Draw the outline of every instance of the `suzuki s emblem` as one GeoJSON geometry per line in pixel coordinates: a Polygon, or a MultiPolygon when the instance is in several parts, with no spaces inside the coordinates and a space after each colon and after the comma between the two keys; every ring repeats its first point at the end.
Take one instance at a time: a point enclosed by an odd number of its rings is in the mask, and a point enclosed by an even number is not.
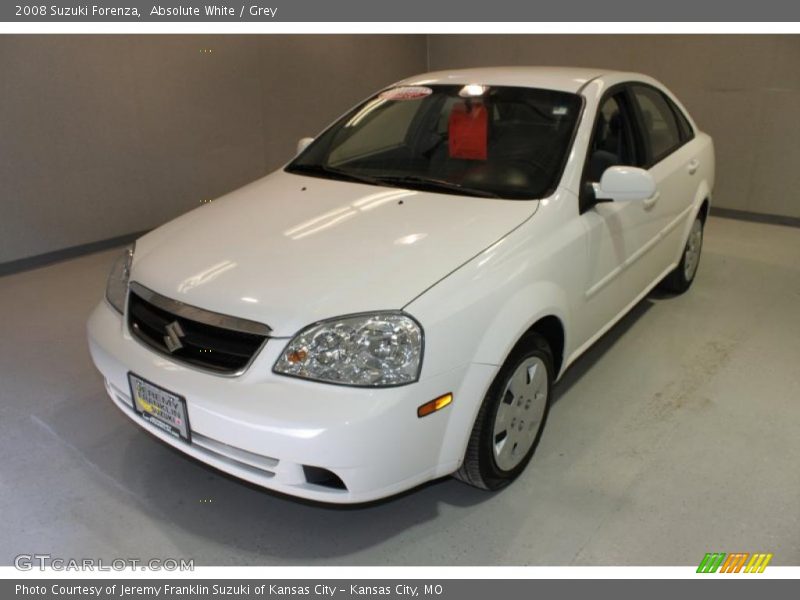
{"type": "Polygon", "coordinates": [[[163,338],[166,346],[170,353],[172,353],[184,347],[181,340],[186,335],[182,329],[180,324],[177,320],[170,323],[166,326],[166,331],[167,335],[163,338]]]}

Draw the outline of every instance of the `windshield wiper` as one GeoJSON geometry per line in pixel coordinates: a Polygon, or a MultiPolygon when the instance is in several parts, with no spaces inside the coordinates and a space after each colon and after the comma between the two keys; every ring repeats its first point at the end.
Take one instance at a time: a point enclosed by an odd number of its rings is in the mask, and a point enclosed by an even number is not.
{"type": "Polygon", "coordinates": [[[431,191],[442,190],[446,190],[456,192],[463,194],[491,198],[499,198],[499,195],[488,190],[466,187],[458,183],[440,179],[432,178],[416,175],[400,175],[396,176],[382,176],[374,178],[381,182],[398,185],[411,185],[415,187],[423,187],[431,191]]]}
{"type": "Polygon", "coordinates": [[[346,171],[318,164],[304,165],[291,165],[288,170],[291,172],[302,174],[309,174],[328,175],[334,178],[373,185],[383,185],[383,180],[380,178],[367,176],[346,171]]]}
{"type": "Polygon", "coordinates": [[[415,175],[393,175],[373,176],[363,175],[318,164],[304,165],[291,165],[288,171],[303,174],[310,174],[327,175],[334,178],[373,185],[400,187],[412,186],[416,189],[423,188],[429,191],[445,190],[468,195],[491,198],[499,198],[499,194],[486,190],[466,187],[460,184],[445,180],[415,175]]]}

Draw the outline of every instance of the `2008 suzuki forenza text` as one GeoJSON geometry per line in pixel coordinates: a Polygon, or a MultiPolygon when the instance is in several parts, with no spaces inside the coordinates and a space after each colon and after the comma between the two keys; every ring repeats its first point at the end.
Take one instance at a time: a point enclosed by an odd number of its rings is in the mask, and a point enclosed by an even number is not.
{"type": "Polygon", "coordinates": [[[657,284],[677,293],[689,288],[697,271],[714,178],[713,141],[699,130],[680,102],[656,80],[637,74],[561,68],[498,68],[429,73],[389,86],[353,109],[314,139],[301,140],[296,158],[281,170],[188,213],[141,237],[114,265],[104,298],[87,324],[91,353],[114,403],[141,427],[194,458],[255,484],[299,497],[338,503],[362,502],[388,496],[450,473],[474,486],[497,490],[521,474],[542,436],[554,384],[567,367],[657,284]]]}

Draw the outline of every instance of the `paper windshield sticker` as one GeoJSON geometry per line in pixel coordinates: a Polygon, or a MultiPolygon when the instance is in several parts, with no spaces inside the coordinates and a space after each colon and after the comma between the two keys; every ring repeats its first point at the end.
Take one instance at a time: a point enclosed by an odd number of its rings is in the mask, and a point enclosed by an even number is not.
{"type": "Polygon", "coordinates": [[[432,93],[432,88],[421,86],[406,86],[404,87],[398,87],[383,91],[379,95],[380,98],[386,100],[393,100],[397,101],[418,99],[426,97],[432,93]]]}
{"type": "Polygon", "coordinates": [[[450,158],[473,160],[486,160],[487,153],[488,112],[483,104],[473,102],[470,107],[465,101],[453,106],[449,118],[448,130],[449,152],[450,158]]]}

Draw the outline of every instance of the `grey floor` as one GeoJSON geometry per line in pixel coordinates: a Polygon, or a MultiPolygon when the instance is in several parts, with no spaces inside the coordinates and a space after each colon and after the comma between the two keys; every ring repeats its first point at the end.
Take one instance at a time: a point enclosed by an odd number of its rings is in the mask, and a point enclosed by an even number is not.
{"type": "Polygon", "coordinates": [[[304,504],[246,486],[185,458],[132,425],[108,400],[87,352],[84,329],[86,317],[103,292],[105,274],[118,251],[105,252],[0,279],[0,564],[9,564],[17,553],[47,552],[59,557],[193,558],[198,565],[256,564],[651,565],[696,565],[707,551],[774,552],[773,564],[800,564],[800,229],[711,218],[697,282],[687,296],[647,298],[569,371],[562,383],[539,452],[523,477],[500,494],[485,494],[451,480],[442,480],[385,503],[361,509],[335,509],[304,504]]]}

